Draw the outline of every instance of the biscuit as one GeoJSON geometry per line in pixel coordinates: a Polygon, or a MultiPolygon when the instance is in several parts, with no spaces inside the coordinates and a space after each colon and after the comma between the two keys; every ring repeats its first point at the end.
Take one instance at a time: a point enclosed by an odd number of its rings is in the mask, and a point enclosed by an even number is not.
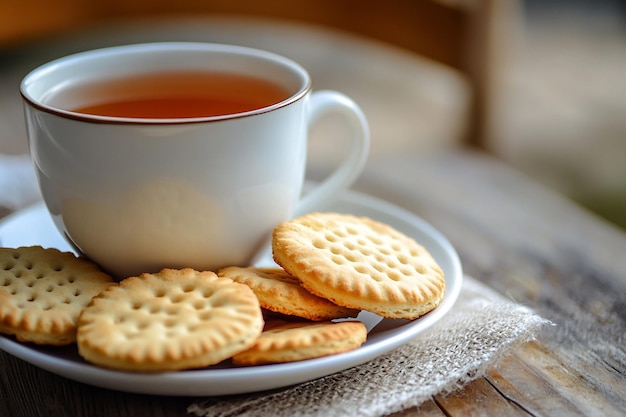
{"type": "Polygon", "coordinates": [[[299,279],[303,287],[310,292],[345,307],[370,311],[386,318],[414,319],[436,308],[443,298],[445,287],[443,271],[428,251],[414,240],[390,226],[365,217],[334,213],[312,213],[280,224],[273,230],[272,247],[274,260],[290,274],[299,279]]]}
{"type": "Polygon", "coordinates": [[[189,268],[181,269],[166,269],[154,274],[145,273],[135,277],[128,278],[94,298],[80,315],[77,341],[80,355],[89,362],[106,367],[125,370],[151,372],[177,370],[203,367],[218,363],[253,345],[263,329],[263,318],[257,298],[248,287],[226,278],[218,278],[214,272],[200,272],[189,268]]]}
{"type": "Polygon", "coordinates": [[[64,252],[51,248],[45,249],[39,246],[13,248],[0,248],[0,333],[14,335],[19,341],[53,345],[68,345],[76,340],[77,323],[80,311],[99,293],[114,284],[112,277],[101,271],[97,265],[83,258],[79,258],[69,252],[64,252]]]}
{"type": "Polygon", "coordinates": [[[356,349],[366,341],[367,331],[365,325],[358,321],[343,321],[339,322],[325,321],[323,322],[291,322],[272,326],[263,332],[252,348],[235,355],[232,359],[234,365],[241,366],[291,362],[321,357],[345,352],[356,349]]]}
{"type": "Polygon", "coordinates": [[[355,317],[360,311],[339,306],[323,298],[313,295],[300,286],[299,281],[287,273],[281,268],[229,267],[220,270],[217,275],[229,278],[236,282],[249,286],[258,298],[262,308],[275,312],[304,318],[316,321],[329,320],[338,318],[355,317]]]}

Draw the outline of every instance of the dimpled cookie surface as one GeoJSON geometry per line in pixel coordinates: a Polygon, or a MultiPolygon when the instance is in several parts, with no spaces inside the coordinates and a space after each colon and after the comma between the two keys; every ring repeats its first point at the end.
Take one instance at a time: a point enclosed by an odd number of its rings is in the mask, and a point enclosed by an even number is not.
{"type": "Polygon", "coordinates": [[[14,248],[0,248],[0,332],[16,336],[19,341],[53,345],[66,345],[75,342],[78,317],[82,309],[99,293],[114,284],[111,277],[99,269],[97,265],[85,259],[77,257],[69,252],[63,252],[56,249],[34,246],[14,248]]]}
{"type": "Polygon", "coordinates": [[[251,346],[260,334],[263,327],[263,317],[257,298],[249,288],[226,278],[218,278],[213,272],[205,271],[201,272],[186,268],[180,270],[166,269],[154,274],[147,273],[125,279],[119,285],[100,294],[80,315],[78,333],[79,354],[88,361],[101,366],[125,370],[150,372],[198,368],[218,363],[251,346]]]}
{"type": "Polygon", "coordinates": [[[312,293],[349,308],[366,310],[387,318],[415,319],[437,307],[443,298],[445,287],[444,272],[429,252],[412,238],[388,225],[369,218],[337,213],[311,213],[277,225],[273,232],[272,245],[274,260],[289,273],[299,279],[302,286],[312,293]]]}

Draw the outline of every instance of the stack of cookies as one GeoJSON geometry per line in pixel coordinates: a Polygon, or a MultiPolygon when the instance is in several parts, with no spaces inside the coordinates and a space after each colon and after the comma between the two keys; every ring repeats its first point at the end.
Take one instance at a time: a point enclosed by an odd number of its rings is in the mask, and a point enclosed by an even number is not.
{"type": "Polygon", "coordinates": [[[86,361],[108,368],[146,372],[167,371],[205,367],[228,360],[239,366],[298,361],[354,350],[366,341],[367,331],[363,323],[354,318],[364,309],[386,318],[413,320],[437,307],[443,298],[445,283],[442,270],[426,249],[410,238],[389,226],[368,218],[336,213],[312,213],[283,223],[275,228],[272,238],[273,257],[279,266],[274,268],[228,267],[215,272],[189,269],[165,269],[156,273],[146,273],[115,282],[90,261],[57,250],[38,247],[0,248],[0,333],[13,335],[20,341],[52,345],[77,344],[79,353],[86,361]]]}

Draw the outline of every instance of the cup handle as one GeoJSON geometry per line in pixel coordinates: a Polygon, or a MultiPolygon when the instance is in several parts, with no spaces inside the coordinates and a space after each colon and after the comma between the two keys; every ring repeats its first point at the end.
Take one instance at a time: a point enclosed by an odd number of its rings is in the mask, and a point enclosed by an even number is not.
{"type": "Polygon", "coordinates": [[[305,194],[297,204],[294,214],[296,216],[319,210],[342,191],[348,189],[354,182],[362,171],[368,156],[370,136],[368,123],[360,107],[350,98],[339,92],[327,90],[322,90],[312,93],[310,99],[308,113],[308,124],[312,125],[323,115],[331,112],[340,114],[347,123],[350,133],[350,148],[348,154],[341,164],[325,179],[305,194]]]}

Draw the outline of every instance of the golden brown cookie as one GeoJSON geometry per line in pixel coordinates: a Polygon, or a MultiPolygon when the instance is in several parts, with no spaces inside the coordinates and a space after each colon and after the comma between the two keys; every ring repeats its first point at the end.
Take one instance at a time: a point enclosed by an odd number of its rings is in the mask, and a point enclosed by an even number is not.
{"type": "Polygon", "coordinates": [[[444,295],[445,283],[443,271],[428,251],[414,240],[390,226],[365,217],[334,213],[312,213],[280,224],[273,232],[272,247],[275,261],[289,273],[299,279],[302,286],[310,292],[345,307],[370,311],[386,318],[415,319],[438,306],[444,295]]]}
{"type": "Polygon", "coordinates": [[[355,317],[360,311],[339,306],[323,298],[313,295],[300,286],[299,281],[287,273],[281,268],[227,267],[219,271],[217,275],[229,278],[236,282],[249,286],[258,298],[261,306],[266,309],[279,313],[296,316],[316,321],[336,319],[337,318],[355,317]]]}
{"type": "Polygon", "coordinates": [[[112,278],[100,270],[97,265],[83,258],[78,258],[70,252],[62,252],[54,248],[45,249],[39,246],[13,248],[0,248],[0,333],[15,335],[19,341],[32,342],[37,344],[66,345],[75,342],[77,323],[80,311],[99,293],[114,284],[112,278]]]}
{"type": "Polygon", "coordinates": [[[92,302],[80,315],[77,341],[80,355],[88,361],[106,367],[135,371],[167,371],[202,367],[218,363],[253,345],[263,328],[263,318],[257,298],[248,287],[226,278],[219,278],[212,272],[201,272],[187,268],[182,270],[165,269],[157,273],[128,278],[94,298],[92,302]]]}
{"type": "Polygon", "coordinates": [[[360,347],[366,341],[367,333],[365,325],[358,321],[345,321],[337,322],[326,321],[322,322],[291,322],[272,326],[267,330],[263,332],[253,347],[236,355],[232,358],[233,364],[241,366],[291,362],[321,357],[346,352],[360,347]]]}

